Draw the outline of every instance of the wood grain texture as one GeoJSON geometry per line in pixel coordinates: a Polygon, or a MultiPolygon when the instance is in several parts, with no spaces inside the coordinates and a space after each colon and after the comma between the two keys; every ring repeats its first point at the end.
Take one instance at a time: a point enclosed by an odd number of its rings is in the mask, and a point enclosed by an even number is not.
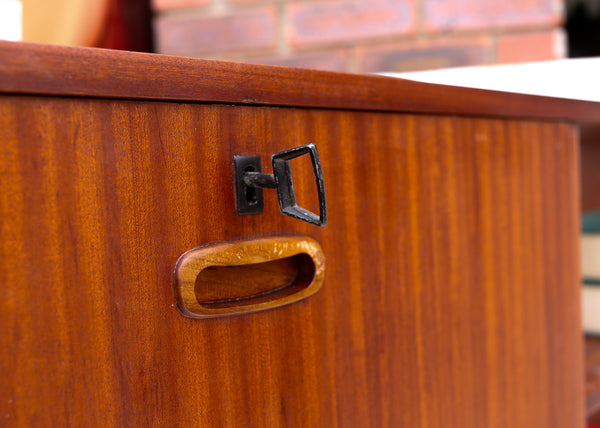
{"type": "Polygon", "coordinates": [[[298,302],[313,295],[322,287],[325,267],[325,257],[317,241],[311,238],[298,236],[277,236],[273,237],[234,241],[205,246],[188,251],[180,257],[175,268],[174,288],[177,305],[184,316],[200,319],[245,314],[274,308],[298,302]]]}
{"type": "Polygon", "coordinates": [[[84,48],[50,46],[0,41],[0,92],[49,95],[186,101],[349,109],[422,113],[466,114],[480,116],[565,119],[582,123],[600,123],[600,103],[548,98],[438,85],[385,77],[347,74],[269,66],[84,48]]]}
{"type": "MultiPolygon", "coordinates": [[[[578,160],[575,127],[561,123],[321,110],[11,96],[0,97],[0,280],[0,416],[5,427],[89,426],[420,427],[583,427],[583,376],[578,267],[578,160]],[[321,244],[328,261],[322,291],[298,304],[244,316],[199,320],[184,318],[173,304],[172,273],[177,258],[190,248],[220,241],[282,234],[311,236],[321,244]],[[272,153],[309,142],[318,145],[328,193],[329,224],[323,229],[280,215],[274,193],[265,193],[265,211],[262,215],[236,216],[231,172],[233,154],[261,154],[264,166],[272,153]]],[[[314,179],[310,173],[294,177],[300,200],[313,194],[314,179]]]]}

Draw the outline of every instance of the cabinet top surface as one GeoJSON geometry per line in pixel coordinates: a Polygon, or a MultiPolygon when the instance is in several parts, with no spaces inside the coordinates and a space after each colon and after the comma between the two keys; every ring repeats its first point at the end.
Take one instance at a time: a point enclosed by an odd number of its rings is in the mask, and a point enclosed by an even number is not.
{"type": "Polygon", "coordinates": [[[358,75],[250,64],[97,49],[42,45],[29,43],[0,41],[0,93],[71,96],[146,100],[304,107],[397,112],[569,120],[585,124],[600,123],[600,103],[544,97],[431,84],[373,75],[358,75]]]}

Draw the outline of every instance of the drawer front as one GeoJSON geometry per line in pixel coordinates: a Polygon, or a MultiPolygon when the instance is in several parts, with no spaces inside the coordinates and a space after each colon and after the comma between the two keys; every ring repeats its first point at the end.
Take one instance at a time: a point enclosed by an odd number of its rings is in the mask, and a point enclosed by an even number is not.
{"type": "MultiPolygon", "coordinates": [[[[8,426],[142,426],[489,427],[570,427],[583,424],[582,381],[577,249],[578,209],[576,132],[570,124],[307,109],[7,96],[0,98],[0,208],[2,235],[0,242],[0,352],[0,415],[8,426]],[[178,257],[191,248],[216,242],[280,235],[304,235],[319,241],[326,258],[323,288],[310,298],[281,308],[240,316],[198,320],[183,317],[174,304],[173,270],[178,257]],[[268,173],[270,154],[309,142],[316,143],[323,164],[330,222],[322,229],[279,214],[275,192],[265,191],[265,213],[238,217],[233,186],[233,155],[260,155],[268,173]]],[[[314,177],[300,165],[294,177],[299,200],[314,212],[314,177]]]]}

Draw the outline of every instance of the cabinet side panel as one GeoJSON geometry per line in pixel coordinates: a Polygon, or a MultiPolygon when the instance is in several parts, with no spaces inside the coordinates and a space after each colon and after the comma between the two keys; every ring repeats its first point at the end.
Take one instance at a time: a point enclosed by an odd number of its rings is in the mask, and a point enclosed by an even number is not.
{"type": "MultiPolygon", "coordinates": [[[[0,417],[4,426],[113,426],[400,427],[583,427],[583,378],[578,277],[578,167],[576,133],[570,124],[321,110],[7,96],[0,99],[0,332],[0,417]],[[311,298],[283,308],[236,317],[202,320],[183,318],[174,305],[173,268],[179,256],[191,248],[221,241],[284,234],[309,235],[321,243],[327,261],[323,288],[311,298]],[[316,143],[322,161],[329,208],[329,224],[323,229],[280,215],[274,191],[265,190],[265,213],[240,217],[235,213],[232,156],[261,155],[264,172],[270,172],[270,154],[309,142],[316,143]]],[[[314,181],[309,170],[300,168],[293,175],[299,201],[314,208],[314,181]]]]}

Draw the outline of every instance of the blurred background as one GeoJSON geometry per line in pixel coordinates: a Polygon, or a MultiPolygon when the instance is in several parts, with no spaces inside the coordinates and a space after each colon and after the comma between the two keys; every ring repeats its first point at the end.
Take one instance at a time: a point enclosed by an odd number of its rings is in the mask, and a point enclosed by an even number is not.
{"type": "Polygon", "coordinates": [[[500,64],[551,60],[571,57],[600,56],[600,0],[332,0],[22,0],[23,24],[23,40],[67,45],[90,46],[208,58],[351,72],[400,72],[464,66],[500,64]]]}

